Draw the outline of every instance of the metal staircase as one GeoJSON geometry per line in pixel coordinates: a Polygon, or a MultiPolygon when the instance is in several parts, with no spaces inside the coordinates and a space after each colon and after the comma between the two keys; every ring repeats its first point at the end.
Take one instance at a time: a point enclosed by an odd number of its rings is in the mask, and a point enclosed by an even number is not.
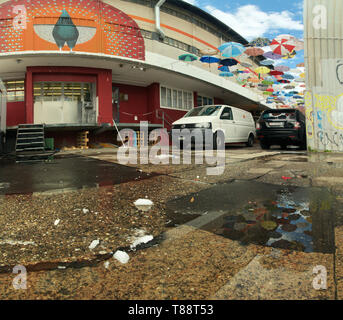
{"type": "Polygon", "coordinates": [[[44,125],[42,124],[23,124],[18,126],[17,132],[16,147],[16,163],[23,162],[43,161],[49,158],[52,152],[45,152],[44,125]]]}

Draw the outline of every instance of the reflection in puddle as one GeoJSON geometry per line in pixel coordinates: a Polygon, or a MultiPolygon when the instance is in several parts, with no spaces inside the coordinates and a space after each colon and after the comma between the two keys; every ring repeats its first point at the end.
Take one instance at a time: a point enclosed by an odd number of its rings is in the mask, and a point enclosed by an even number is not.
{"type": "MultiPolygon", "coordinates": [[[[268,246],[276,248],[309,252],[318,251],[314,249],[313,223],[313,219],[309,201],[298,200],[292,197],[292,191],[285,189],[280,191],[275,201],[264,201],[263,203],[251,202],[243,209],[241,213],[233,215],[225,215],[223,218],[223,223],[216,233],[233,240],[238,240],[243,244],[247,244],[251,243],[268,246]]],[[[332,252],[334,246],[328,241],[324,240],[324,244],[319,251],[324,252],[332,252]]],[[[322,236],[317,234],[319,242],[323,242],[322,236]]],[[[329,227],[325,232],[334,233],[329,227]]],[[[326,220],[332,220],[332,214],[326,220]]],[[[325,234],[323,238],[328,238],[325,234]]]]}

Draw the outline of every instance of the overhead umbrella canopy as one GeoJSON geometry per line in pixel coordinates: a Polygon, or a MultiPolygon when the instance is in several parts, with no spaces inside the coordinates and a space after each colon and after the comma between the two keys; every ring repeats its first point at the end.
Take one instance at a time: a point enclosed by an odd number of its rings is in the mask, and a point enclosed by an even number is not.
{"type": "Polygon", "coordinates": [[[294,37],[287,35],[280,35],[273,40],[270,45],[272,52],[283,56],[293,51],[295,47],[295,44],[294,37]]]}
{"type": "Polygon", "coordinates": [[[271,93],[273,92],[265,91],[262,93],[265,95],[269,95],[269,96],[273,94],[271,93]]]}
{"type": "Polygon", "coordinates": [[[253,78],[248,78],[248,82],[255,83],[259,83],[260,81],[260,79],[252,77],[253,78]]]}
{"type": "Polygon", "coordinates": [[[184,54],[179,56],[179,60],[184,61],[193,61],[198,60],[198,57],[192,54],[184,54]]]}
{"type": "Polygon", "coordinates": [[[254,47],[262,47],[269,46],[271,42],[268,38],[267,38],[260,37],[250,42],[248,45],[254,47]]]}
{"type": "Polygon", "coordinates": [[[284,74],[282,77],[284,79],[291,80],[295,79],[293,78],[295,77],[290,74],[284,74]]]}
{"type": "Polygon", "coordinates": [[[210,56],[217,55],[219,52],[219,50],[216,50],[208,48],[209,49],[206,49],[200,50],[200,54],[206,56],[210,56]]]}
{"type": "Polygon", "coordinates": [[[304,73],[300,74],[300,76],[301,78],[305,78],[306,74],[305,76],[305,73],[304,73]]]}
{"type": "Polygon", "coordinates": [[[220,66],[219,65],[218,70],[219,70],[223,72],[230,72],[230,70],[228,66],[222,66],[224,65],[220,66]]]}
{"type": "Polygon", "coordinates": [[[209,63],[209,64],[213,63],[217,63],[221,60],[219,58],[211,56],[204,56],[200,58],[200,61],[204,63],[209,63]]]}
{"type": "Polygon", "coordinates": [[[243,67],[250,68],[252,67],[252,64],[244,62],[240,62],[240,63],[243,67]]]}
{"type": "Polygon", "coordinates": [[[261,61],[260,64],[266,66],[272,65],[276,62],[275,61],[270,59],[268,59],[261,61]]]}
{"type": "Polygon", "coordinates": [[[290,81],[285,79],[282,79],[277,81],[280,83],[290,83],[290,81]]]}
{"type": "Polygon", "coordinates": [[[280,66],[277,66],[273,69],[277,71],[286,72],[290,70],[291,69],[287,66],[283,65],[278,65],[280,66]]]}
{"type": "Polygon", "coordinates": [[[219,60],[221,61],[219,63],[224,66],[233,66],[238,64],[237,60],[228,58],[228,59],[219,60]]]}
{"type": "Polygon", "coordinates": [[[221,52],[222,56],[230,58],[231,57],[235,57],[241,55],[246,49],[242,44],[235,42],[227,42],[229,43],[225,43],[219,47],[218,48],[219,51],[221,52]]]}
{"type": "Polygon", "coordinates": [[[254,70],[254,71],[259,74],[268,74],[270,71],[270,69],[266,67],[259,67],[254,70]]]}
{"type": "Polygon", "coordinates": [[[289,89],[293,89],[296,88],[292,85],[288,85],[283,88],[289,90],[289,89]]]}
{"type": "Polygon", "coordinates": [[[275,81],[273,81],[263,80],[262,83],[264,85],[268,85],[266,86],[273,85],[275,81]]]}
{"type": "Polygon", "coordinates": [[[248,55],[249,56],[259,56],[264,54],[264,50],[260,48],[254,47],[246,49],[244,53],[248,55]]]}
{"type": "Polygon", "coordinates": [[[265,53],[262,55],[266,58],[274,60],[278,60],[282,58],[282,55],[274,53],[275,52],[270,51],[265,53]]]}
{"type": "Polygon", "coordinates": [[[281,75],[285,74],[284,73],[280,71],[275,70],[271,70],[273,71],[270,71],[270,75],[276,76],[281,75]]]}
{"type": "Polygon", "coordinates": [[[286,59],[285,60],[294,58],[296,56],[296,52],[294,49],[293,51],[282,56],[282,59],[286,59]]]}
{"type": "Polygon", "coordinates": [[[233,73],[229,72],[223,72],[219,74],[219,76],[224,77],[232,77],[235,75],[233,73]]]}

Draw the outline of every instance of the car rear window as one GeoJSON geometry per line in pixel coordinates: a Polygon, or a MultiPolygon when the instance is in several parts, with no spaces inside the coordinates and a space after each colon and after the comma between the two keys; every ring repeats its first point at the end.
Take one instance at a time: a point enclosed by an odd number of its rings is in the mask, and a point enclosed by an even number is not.
{"type": "Polygon", "coordinates": [[[266,112],[268,113],[264,113],[262,117],[265,120],[295,120],[296,118],[296,113],[294,112],[266,112]]]}

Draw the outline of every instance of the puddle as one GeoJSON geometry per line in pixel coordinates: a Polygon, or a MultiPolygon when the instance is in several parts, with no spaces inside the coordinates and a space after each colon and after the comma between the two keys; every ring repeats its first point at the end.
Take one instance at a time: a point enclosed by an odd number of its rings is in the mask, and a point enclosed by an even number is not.
{"type": "Polygon", "coordinates": [[[330,253],[334,252],[334,230],[336,218],[335,213],[337,203],[334,197],[326,188],[304,188],[279,186],[255,182],[235,182],[230,184],[225,184],[208,189],[191,196],[195,199],[193,203],[189,202],[190,197],[177,199],[168,203],[167,217],[173,221],[169,224],[182,221],[184,223],[187,218],[191,219],[204,214],[208,215],[208,222],[201,229],[212,232],[216,234],[239,242],[244,245],[255,244],[277,248],[308,252],[315,252],[330,253]],[[217,218],[211,219],[211,212],[218,212],[219,207],[224,213],[217,218]],[[183,209],[179,206],[184,202],[183,209]]]}

